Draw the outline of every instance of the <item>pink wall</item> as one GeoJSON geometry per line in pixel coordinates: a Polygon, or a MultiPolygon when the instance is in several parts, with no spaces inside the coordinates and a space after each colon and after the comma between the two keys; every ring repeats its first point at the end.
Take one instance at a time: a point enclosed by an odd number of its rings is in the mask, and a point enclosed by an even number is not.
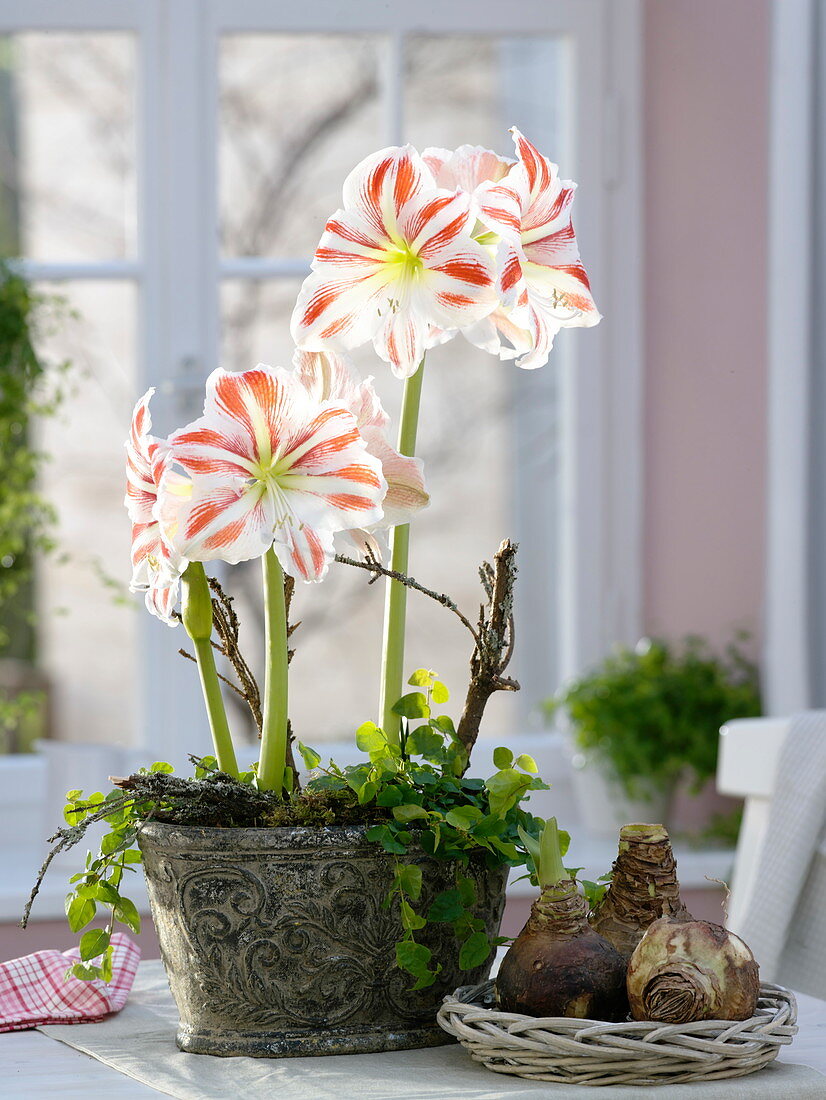
{"type": "Polygon", "coordinates": [[[767,172],[769,23],[769,0],[646,0],[645,12],[646,344],[646,480],[644,621],[648,632],[675,635],[694,630],[721,642],[738,626],[759,631],[763,589],[765,496],[767,172]]]}

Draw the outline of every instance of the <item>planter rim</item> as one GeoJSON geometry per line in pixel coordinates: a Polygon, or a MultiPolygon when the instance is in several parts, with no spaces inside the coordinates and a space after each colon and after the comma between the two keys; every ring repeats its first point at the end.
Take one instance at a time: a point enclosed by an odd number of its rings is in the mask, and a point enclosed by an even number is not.
{"type": "Polygon", "coordinates": [[[270,826],[264,827],[245,826],[239,827],[222,827],[178,824],[154,821],[149,821],[138,827],[138,840],[142,838],[162,848],[188,847],[199,850],[212,849],[223,851],[253,852],[262,850],[347,848],[380,852],[382,847],[366,839],[366,834],[371,825],[270,826]]]}

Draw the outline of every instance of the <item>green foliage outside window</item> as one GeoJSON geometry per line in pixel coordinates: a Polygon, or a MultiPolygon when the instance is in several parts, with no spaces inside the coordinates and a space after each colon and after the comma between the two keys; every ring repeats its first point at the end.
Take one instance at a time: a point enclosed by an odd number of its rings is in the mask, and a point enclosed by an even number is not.
{"type": "Polygon", "coordinates": [[[35,336],[65,310],[60,299],[34,292],[25,279],[0,260],[0,453],[3,463],[3,477],[0,486],[0,653],[31,661],[35,657],[31,617],[30,594],[34,553],[53,549],[54,510],[36,486],[46,458],[33,441],[34,418],[53,415],[62,399],[58,381],[63,368],[53,368],[35,349],[35,336]]]}
{"type": "MultiPolygon", "coordinates": [[[[0,259],[0,455],[3,461],[0,482],[0,658],[11,658],[32,665],[37,657],[34,624],[34,563],[36,555],[53,550],[54,509],[37,486],[47,457],[36,445],[34,434],[35,419],[55,414],[62,397],[61,381],[67,364],[56,365],[47,360],[36,350],[36,338],[44,334],[68,313],[61,298],[34,292],[27,281],[6,262],[0,259]]],[[[0,744],[30,742],[40,733],[35,727],[42,723],[42,699],[29,692],[19,693],[0,686],[0,744]]]]}
{"type": "Polygon", "coordinates": [[[695,790],[716,772],[719,727],[730,719],[756,716],[761,713],[758,671],[741,647],[746,636],[740,636],[718,657],[703,639],[690,635],[677,647],[661,640],[644,640],[635,648],[618,648],[593,671],[570,684],[543,706],[549,718],[561,710],[568,715],[576,747],[614,774],[630,798],[644,797],[653,790],[666,788],[688,772],[695,790]]]}

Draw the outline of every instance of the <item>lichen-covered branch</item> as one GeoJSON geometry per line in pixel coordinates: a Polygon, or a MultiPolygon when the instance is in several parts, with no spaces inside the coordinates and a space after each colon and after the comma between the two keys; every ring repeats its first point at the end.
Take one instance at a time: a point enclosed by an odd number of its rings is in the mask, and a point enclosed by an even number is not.
{"type": "Polygon", "coordinates": [[[336,562],[362,569],[372,574],[370,584],[379,576],[389,577],[429,597],[452,611],[469,631],[474,641],[474,648],[470,663],[471,677],[457,734],[469,757],[477,738],[485,708],[490,697],[498,690],[517,691],[520,685],[516,680],[504,675],[513,653],[514,641],[513,598],[517,569],[516,562],[517,544],[505,539],[496,553],[493,565],[483,562],[479,572],[486,599],[481,607],[478,624],[475,629],[450,597],[427,588],[405,574],[384,567],[369,553],[363,561],[336,554],[336,562]]]}
{"type": "Polygon", "coordinates": [[[384,567],[368,552],[363,560],[357,560],[338,553],[335,557],[336,562],[365,570],[374,575],[368,583],[373,583],[380,575],[396,581],[427,596],[453,612],[470,632],[475,642],[479,641],[476,631],[468,619],[460,610],[452,599],[446,595],[427,588],[406,574],[384,567]]]}
{"type": "Polygon", "coordinates": [[[517,691],[520,683],[504,674],[512,655],[514,643],[513,598],[517,570],[516,561],[517,545],[506,539],[501,544],[494,558],[494,564],[484,563],[480,570],[480,576],[487,599],[481,606],[476,636],[476,645],[470,661],[471,678],[457,734],[469,757],[477,739],[484,710],[491,695],[500,690],[517,691]]]}
{"type": "Polygon", "coordinates": [[[26,929],[32,907],[44,878],[53,859],[63,851],[71,849],[83,840],[89,827],[137,800],[131,795],[125,795],[121,800],[102,801],[98,809],[76,825],[58,829],[47,841],[53,846],[49,851],[39,870],[21,919],[19,923],[21,928],[26,929]]]}

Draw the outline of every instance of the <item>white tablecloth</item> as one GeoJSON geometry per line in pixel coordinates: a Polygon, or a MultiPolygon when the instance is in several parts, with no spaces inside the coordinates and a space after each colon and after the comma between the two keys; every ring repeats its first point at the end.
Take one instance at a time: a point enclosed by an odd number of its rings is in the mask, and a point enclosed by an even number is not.
{"type": "Polygon", "coordinates": [[[277,1095],[278,1100],[517,1100],[527,1097],[580,1100],[602,1093],[613,1100],[702,1100],[723,1095],[730,1100],[826,1100],[826,1003],[804,995],[799,998],[799,1033],[792,1046],[781,1048],[778,1062],[756,1075],[715,1084],[664,1086],[633,1090],[622,1087],[588,1089],[497,1076],[473,1062],[458,1045],[389,1054],[296,1059],[224,1059],[179,1053],[173,1043],[177,1016],[159,961],[142,962],[136,984],[125,1010],[103,1023],[73,1026],[49,1026],[40,1031],[0,1034],[1,1067],[0,1094],[5,1100],[30,1100],[59,1096],[61,1100],[88,1100],[90,1095],[127,1100],[164,1095],[184,1100],[250,1100],[277,1095]]]}

